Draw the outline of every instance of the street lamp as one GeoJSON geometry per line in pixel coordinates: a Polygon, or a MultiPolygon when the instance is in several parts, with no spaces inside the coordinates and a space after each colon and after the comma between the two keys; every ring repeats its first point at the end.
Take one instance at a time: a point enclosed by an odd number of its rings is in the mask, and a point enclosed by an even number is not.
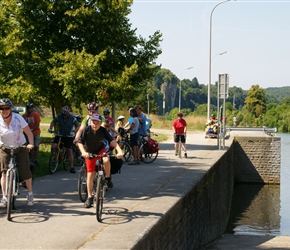
{"type": "Polygon", "coordinates": [[[209,45],[209,73],[208,90],[208,100],[207,115],[208,121],[210,117],[210,94],[211,88],[210,90],[211,80],[211,63],[212,59],[211,56],[212,38],[212,16],[215,9],[221,4],[231,1],[232,0],[227,0],[223,1],[214,6],[214,7],[211,12],[210,17],[210,28],[209,45]]]}
{"type": "MultiPolygon", "coordinates": [[[[183,80],[180,79],[179,95],[179,113],[181,109],[181,81],[183,80]]],[[[189,70],[193,68],[194,67],[191,67],[184,69],[183,73],[185,70],[189,70]]],[[[182,79],[182,75],[181,73],[181,77],[182,79]]]]}

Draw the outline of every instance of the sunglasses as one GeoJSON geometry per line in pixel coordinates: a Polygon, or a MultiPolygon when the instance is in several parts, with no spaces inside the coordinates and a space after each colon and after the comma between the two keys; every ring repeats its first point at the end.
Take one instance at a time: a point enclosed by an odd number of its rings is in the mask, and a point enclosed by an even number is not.
{"type": "Polygon", "coordinates": [[[5,107],[7,108],[0,108],[0,110],[10,110],[10,107],[5,107]]]}

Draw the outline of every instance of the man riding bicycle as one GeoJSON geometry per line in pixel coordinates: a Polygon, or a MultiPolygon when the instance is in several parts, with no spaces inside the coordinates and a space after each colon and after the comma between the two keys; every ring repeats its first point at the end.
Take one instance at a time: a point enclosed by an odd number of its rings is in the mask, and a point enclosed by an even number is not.
{"type": "MultiPolygon", "coordinates": [[[[92,114],[90,118],[90,125],[85,128],[82,133],[78,141],[78,146],[80,150],[82,155],[85,159],[87,170],[87,187],[88,197],[84,205],[85,208],[90,208],[93,204],[93,194],[92,194],[94,178],[96,171],[96,161],[100,159],[95,157],[90,159],[90,153],[100,155],[106,153],[105,145],[103,141],[107,140],[111,146],[117,150],[117,158],[123,158],[123,153],[121,149],[114,139],[111,136],[106,128],[102,127],[102,116],[99,114],[92,114]]],[[[103,162],[105,170],[105,175],[107,183],[108,189],[113,188],[113,184],[111,180],[110,171],[111,167],[109,157],[103,157],[103,162]]]]}
{"type": "Polygon", "coordinates": [[[174,134],[175,150],[175,154],[177,157],[178,151],[178,146],[179,140],[181,140],[183,151],[184,149],[184,157],[187,158],[186,144],[186,136],[185,138],[187,128],[187,124],[185,120],[184,121],[182,112],[178,112],[177,115],[177,119],[175,119],[172,125],[173,132],[174,134]]]}
{"type": "Polygon", "coordinates": [[[67,105],[61,108],[61,113],[56,116],[52,121],[48,130],[48,132],[52,133],[52,129],[57,123],[59,124],[59,128],[58,132],[53,141],[52,148],[52,150],[57,147],[57,144],[59,140],[59,136],[62,136],[62,140],[66,148],[68,153],[68,157],[70,165],[70,173],[76,173],[74,167],[73,146],[74,134],[75,136],[74,131],[77,131],[79,127],[79,124],[76,118],[70,113],[70,109],[67,105]]]}

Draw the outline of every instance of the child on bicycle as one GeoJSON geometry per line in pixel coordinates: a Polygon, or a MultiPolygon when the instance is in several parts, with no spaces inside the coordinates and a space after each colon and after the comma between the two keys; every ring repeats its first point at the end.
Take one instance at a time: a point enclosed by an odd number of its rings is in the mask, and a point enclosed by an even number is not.
{"type": "Polygon", "coordinates": [[[177,115],[177,119],[175,119],[172,125],[172,129],[174,134],[175,150],[175,154],[177,157],[179,139],[180,140],[181,140],[183,151],[184,149],[184,157],[187,158],[186,144],[186,136],[185,138],[187,128],[187,124],[185,120],[184,121],[182,112],[178,112],[177,115]]]}
{"type": "MultiPolygon", "coordinates": [[[[90,125],[85,128],[82,133],[78,141],[78,146],[80,150],[82,155],[85,159],[87,170],[87,187],[88,197],[84,205],[85,208],[90,208],[93,204],[93,196],[92,192],[93,188],[93,183],[96,170],[96,162],[99,158],[90,158],[90,153],[100,155],[105,154],[106,150],[103,141],[107,140],[111,146],[117,150],[117,158],[123,158],[123,152],[119,146],[109,133],[107,129],[101,126],[102,124],[102,116],[99,114],[92,114],[90,120],[90,125]]],[[[103,157],[103,162],[105,170],[105,175],[107,183],[108,189],[113,188],[113,184],[111,180],[110,171],[110,161],[108,157],[103,157]]]]}

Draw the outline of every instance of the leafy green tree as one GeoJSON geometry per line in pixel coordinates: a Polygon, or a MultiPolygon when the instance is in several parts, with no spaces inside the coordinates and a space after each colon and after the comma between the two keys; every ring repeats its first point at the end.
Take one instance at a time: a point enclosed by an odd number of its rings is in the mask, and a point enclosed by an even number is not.
{"type": "Polygon", "coordinates": [[[248,94],[245,100],[245,105],[248,111],[253,115],[257,118],[261,115],[266,113],[266,93],[264,89],[260,88],[260,86],[258,85],[252,85],[252,86],[248,92],[248,94]]]}
{"type": "Polygon", "coordinates": [[[158,30],[147,40],[141,37],[137,37],[127,17],[130,12],[131,0],[88,0],[46,1],[32,0],[28,1],[20,0],[2,0],[0,7],[0,22],[1,26],[0,49],[0,56],[1,66],[0,79],[2,95],[7,95],[18,101],[26,101],[31,98],[45,105],[55,107],[57,111],[65,104],[78,107],[83,103],[95,100],[104,105],[113,101],[118,102],[128,99],[133,99],[145,90],[147,82],[157,71],[160,67],[155,64],[156,57],[161,53],[159,46],[161,39],[161,34],[158,30]]]}

